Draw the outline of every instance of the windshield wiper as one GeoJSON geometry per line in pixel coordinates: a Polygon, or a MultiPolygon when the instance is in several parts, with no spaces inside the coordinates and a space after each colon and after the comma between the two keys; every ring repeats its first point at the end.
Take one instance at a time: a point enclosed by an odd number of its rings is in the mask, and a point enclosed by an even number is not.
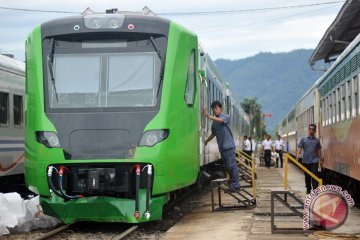
{"type": "Polygon", "coordinates": [[[48,68],[50,75],[53,86],[53,87],[57,102],[58,102],[58,96],[56,87],[55,82],[54,72],[53,65],[54,57],[55,43],[54,38],[51,38],[50,42],[51,50],[48,59],[48,68]]]}
{"type": "Polygon", "coordinates": [[[154,39],[151,35],[149,39],[156,52],[160,59],[162,64],[161,65],[160,75],[160,79],[158,87],[156,96],[160,95],[159,94],[160,88],[162,86],[162,82],[164,73],[165,57],[164,55],[164,59],[161,55],[161,52],[157,45],[156,44],[154,39]]]}

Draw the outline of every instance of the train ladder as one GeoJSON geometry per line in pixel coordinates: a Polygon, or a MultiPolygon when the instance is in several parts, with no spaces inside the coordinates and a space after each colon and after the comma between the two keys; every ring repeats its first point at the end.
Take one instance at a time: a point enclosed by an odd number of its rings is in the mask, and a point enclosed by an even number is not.
{"type": "Polygon", "coordinates": [[[304,208],[304,203],[295,193],[288,190],[288,164],[289,160],[299,167],[301,170],[309,175],[318,182],[320,188],[322,185],[322,179],[317,177],[312,173],[303,165],[288,153],[284,153],[284,191],[271,191],[271,230],[272,234],[279,233],[297,233],[312,232],[321,229],[320,227],[313,224],[308,223],[313,226],[305,231],[302,227],[297,228],[293,227],[277,227],[275,223],[275,216],[281,217],[282,221],[284,221],[284,217],[289,216],[297,216],[303,219],[304,215],[303,216],[304,208]],[[280,205],[287,208],[291,213],[280,212],[276,212],[275,205],[276,201],[278,208],[280,203],[280,205]]]}
{"type": "Polygon", "coordinates": [[[236,152],[237,164],[239,171],[239,179],[241,183],[241,187],[238,191],[230,188],[229,181],[228,179],[216,179],[211,182],[212,186],[211,196],[212,206],[212,211],[220,211],[242,209],[250,209],[256,207],[256,185],[255,160],[250,156],[240,150],[236,152]],[[237,203],[233,205],[225,204],[223,202],[221,193],[223,192],[235,199],[237,203]],[[217,205],[215,202],[215,195],[217,195],[217,205]]]}

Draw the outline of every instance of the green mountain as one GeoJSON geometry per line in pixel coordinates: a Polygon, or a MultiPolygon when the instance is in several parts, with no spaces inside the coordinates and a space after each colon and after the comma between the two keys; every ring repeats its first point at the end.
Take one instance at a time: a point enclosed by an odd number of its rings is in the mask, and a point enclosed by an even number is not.
{"type": "Polygon", "coordinates": [[[278,123],[292,108],[299,99],[317,79],[321,76],[322,72],[312,70],[308,64],[308,60],[312,54],[313,50],[300,49],[285,53],[260,53],[254,56],[243,59],[236,60],[218,59],[215,62],[218,67],[220,72],[226,81],[230,83],[232,89],[240,100],[242,100],[247,97],[257,97],[258,101],[261,105],[264,113],[272,113],[272,118],[266,118],[265,121],[267,132],[274,133],[275,128],[278,123]]]}

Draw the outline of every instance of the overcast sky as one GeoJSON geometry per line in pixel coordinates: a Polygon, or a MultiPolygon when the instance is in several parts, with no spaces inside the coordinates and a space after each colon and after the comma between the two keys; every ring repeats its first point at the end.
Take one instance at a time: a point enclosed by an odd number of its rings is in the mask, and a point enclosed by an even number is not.
{"type": "MultiPolygon", "coordinates": [[[[196,15],[175,16],[169,15],[163,16],[177,22],[196,32],[205,48],[214,59],[220,58],[237,59],[254,55],[260,52],[283,52],[301,48],[315,48],[320,39],[337,14],[343,3],[312,7],[270,11],[250,12],[238,14],[196,15]]],[[[163,0],[151,0],[147,1],[141,0],[123,1],[105,0],[0,0],[0,7],[6,7],[83,12],[88,7],[97,12],[102,12],[108,8],[115,8],[134,11],[140,10],[146,5],[156,13],[183,12],[229,10],[262,8],[330,2],[334,0],[229,0],[183,0],[179,1],[163,0]]],[[[24,60],[24,41],[29,32],[37,25],[49,20],[65,16],[70,16],[71,14],[47,13],[0,10],[1,17],[0,32],[0,52],[15,54],[16,58],[24,60]]]]}

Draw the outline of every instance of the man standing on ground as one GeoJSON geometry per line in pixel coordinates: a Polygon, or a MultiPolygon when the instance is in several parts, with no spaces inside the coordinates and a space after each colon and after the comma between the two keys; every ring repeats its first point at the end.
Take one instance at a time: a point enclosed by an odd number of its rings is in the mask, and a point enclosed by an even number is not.
{"type": "MultiPolygon", "coordinates": [[[[251,148],[251,144],[247,136],[247,135],[244,136],[243,145],[243,151],[247,156],[248,154],[248,158],[251,158],[251,153],[252,155],[251,148]]],[[[245,162],[248,166],[249,164],[249,162],[247,158],[245,158],[245,162]]]]}
{"type": "Polygon", "coordinates": [[[270,168],[271,158],[272,146],[272,142],[270,138],[270,135],[267,135],[265,140],[262,143],[263,152],[265,163],[265,167],[270,168]]]}
{"type": "Polygon", "coordinates": [[[207,118],[213,121],[211,131],[211,135],[205,140],[205,145],[215,137],[216,137],[218,145],[219,150],[224,164],[230,176],[230,190],[235,191],[241,190],[240,189],[239,174],[237,164],[235,150],[235,144],[230,128],[230,119],[229,115],[223,114],[222,111],[222,105],[219,101],[215,101],[211,104],[211,108],[215,116],[208,115],[206,107],[203,111],[207,118]]]}
{"type": "Polygon", "coordinates": [[[278,135],[278,137],[276,141],[275,142],[275,150],[278,155],[276,158],[276,168],[280,167],[279,166],[278,162],[280,157],[281,168],[283,168],[283,153],[284,145],[284,141],[282,140],[280,135],[278,135]]]}
{"type": "MultiPolygon", "coordinates": [[[[317,176],[319,165],[323,164],[323,160],[321,150],[321,145],[319,139],[315,137],[316,129],[316,125],[310,123],[308,130],[309,136],[301,139],[298,145],[298,149],[296,157],[298,160],[303,149],[303,155],[302,164],[312,173],[317,176]]],[[[305,181],[307,192],[305,193],[310,194],[311,190],[318,188],[318,182],[305,172],[305,181]]]]}

